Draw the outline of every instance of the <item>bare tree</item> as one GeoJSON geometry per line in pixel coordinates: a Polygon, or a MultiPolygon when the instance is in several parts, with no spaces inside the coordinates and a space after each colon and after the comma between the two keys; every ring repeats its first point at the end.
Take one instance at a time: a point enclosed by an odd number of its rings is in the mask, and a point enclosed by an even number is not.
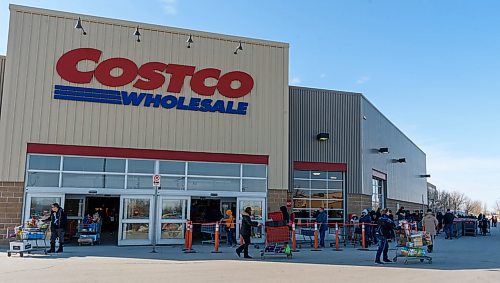
{"type": "Polygon", "coordinates": [[[467,213],[473,214],[477,216],[478,215],[481,213],[481,209],[482,205],[481,201],[473,200],[472,201],[469,197],[465,197],[463,208],[467,213]]]}
{"type": "Polygon", "coordinates": [[[450,200],[450,209],[452,209],[455,211],[460,210],[463,206],[465,202],[466,198],[466,196],[462,193],[456,191],[452,191],[449,196],[450,200]]]}

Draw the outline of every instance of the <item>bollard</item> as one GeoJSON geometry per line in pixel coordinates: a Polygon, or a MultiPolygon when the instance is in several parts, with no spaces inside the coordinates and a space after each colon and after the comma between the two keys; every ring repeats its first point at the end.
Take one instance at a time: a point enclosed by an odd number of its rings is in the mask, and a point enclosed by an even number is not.
{"type": "Polygon", "coordinates": [[[362,247],[357,250],[363,250],[365,251],[369,249],[367,247],[366,249],[365,233],[365,225],[363,222],[362,227],[362,247]]]}
{"type": "Polygon", "coordinates": [[[313,249],[310,250],[313,251],[321,251],[321,249],[319,249],[318,244],[318,233],[319,235],[318,227],[317,223],[314,223],[314,245],[313,249]]]}
{"type": "Polygon", "coordinates": [[[214,246],[214,251],[211,252],[214,253],[221,253],[221,251],[219,251],[219,223],[216,223],[215,228],[215,238],[214,242],[215,248],[214,246]]]}
{"type": "Polygon", "coordinates": [[[335,223],[335,251],[341,251],[340,247],[339,238],[339,230],[338,223],[335,223]]]}
{"type": "Polygon", "coordinates": [[[296,245],[296,231],[295,233],[296,228],[295,223],[292,223],[292,250],[293,252],[297,252],[300,250],[297,250],[296,245]]]}
{"type": "Polygon", "coordinates": [[[192,248],[192,232],[193,228],[192,221],[188,221],[188,225],[187,223],[188,229],[188,249],[184,252],[187,253],[194,253],[197,252],[193,249],[192,248]]]}

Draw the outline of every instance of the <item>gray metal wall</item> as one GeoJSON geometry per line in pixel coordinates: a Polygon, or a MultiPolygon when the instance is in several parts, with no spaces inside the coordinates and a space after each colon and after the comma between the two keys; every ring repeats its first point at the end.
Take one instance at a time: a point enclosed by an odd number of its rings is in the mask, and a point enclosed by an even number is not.
{"type": "Polygon", "coordinates": [[[289,90],[290,94],[290,134],[291,162],[295,161],[341,163],[347,163],[347,175],[346,184],[348,193],[361,193],[361,133],[360,124],[361,94],[290,86],[289,90]],[[316,135],[322,132],[330,133],[330,140],[323,142],[316,141],[316,135]]]}
{"type": "Polygon", "coordinates": [[[372,194],[372,185],[371,180],[372,168],[387,174],[387,198],[418,203],[422,203],[422,194],[426,204],[427,200],[427,186],[426,179],[419,176],[426,173],[426,154],[420,149],[365,98],[361,98],[362,126],[362,147],[363,183],[363,194],[372,194]],[[375,151],[380,147],[385,147],[389,148],[389,154],[381,154],[375,151]],[[392,160],[400,158],[406,158],[407,163],[396,163],[392,160]]]}
{"type": "Polygon", "coordinates": [[[5,63],[6,57],[4,56],[0,56],[0,117],[1,115],[2,98],[4,81],[5,67],[5,63]]]}

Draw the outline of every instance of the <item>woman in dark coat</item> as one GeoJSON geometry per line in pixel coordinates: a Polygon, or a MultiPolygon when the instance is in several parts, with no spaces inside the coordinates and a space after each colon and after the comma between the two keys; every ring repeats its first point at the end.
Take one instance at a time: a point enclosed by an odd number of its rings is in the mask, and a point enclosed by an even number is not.
{"type": "Polygon", "coordinates": [[[251,220],[250,215],[251,217],[251,207],[247,207],[242,214],[242,221],[241,226],[240,233],[244,241],[236,250],[237,256],[238,254],[239,258],[242,251],[244,252],[244,258],[251,258],[248,253],[248,246],[250,245],[251,231],[251,227],[257,227],[261,225],[260,223],[251,220]]]}

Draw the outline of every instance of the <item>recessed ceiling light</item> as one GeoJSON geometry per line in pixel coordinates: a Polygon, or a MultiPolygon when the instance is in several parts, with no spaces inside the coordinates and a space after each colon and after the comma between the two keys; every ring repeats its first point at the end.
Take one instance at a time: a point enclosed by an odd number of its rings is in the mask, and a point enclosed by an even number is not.
{"type": "Polygon", "coordinates": [[[312,174],[315,176],[318,176],[322,173],[318,172],[313,172],[312,174]]]}

